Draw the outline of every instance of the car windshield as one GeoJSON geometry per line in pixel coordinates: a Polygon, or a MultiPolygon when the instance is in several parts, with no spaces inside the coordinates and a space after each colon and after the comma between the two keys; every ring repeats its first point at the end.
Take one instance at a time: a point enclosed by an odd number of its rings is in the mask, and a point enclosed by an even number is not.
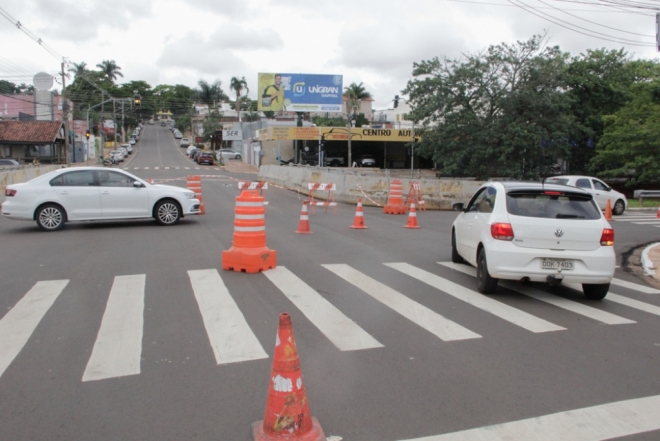
{"type": "Polygon", "coordinates": [[[527,190],[523,191],[522,190],[511,191],[506,194],[506,201],[507,211],[513,215],[528,217],[592,220],[601,218],[601,213],[590,195],[584,195],[566,192],[538,190],[539,191],[527,190]]]}

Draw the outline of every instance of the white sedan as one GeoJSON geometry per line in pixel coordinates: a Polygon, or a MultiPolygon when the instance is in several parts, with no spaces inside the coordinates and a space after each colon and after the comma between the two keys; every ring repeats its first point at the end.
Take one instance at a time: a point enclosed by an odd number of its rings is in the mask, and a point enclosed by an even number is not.
{"type": "Polygon", "coordinates": [[[164,185],[153,185],[123,170],[92,167],[62,168],[23,183],[8,185],[5,191],[6,200],[2,205],[2,216],[9,219],[35,221],[42,230],[53,231],[63,228],[65,222],[72,221],[107,220],[153,218],[161,225],[174,225],[185,215],[200,214],[200,202],[192,191],[180,187],[164,185]]]}
{"type": "Polygon", "coordinates": [[[581,284],[586,298],[600,300],[606,296],[615,271],[614,231],[594,202],[592,195],[580,189],[565,186],[527,182],[488,182],[479,189],[466,206],[462,203],[453,205],[455,210],[462,211],[452,225],[452,262],[457,263],[467,262],[477,268],[477,290],[482,293],[494,293],[499,279],[541,282],[554,286],[564,282],[581,284]]]}
{"type": "Polygon", "coordinates": [[[602,181],[594,177],[571,175],[562,175],[547,178],[545,182],[572,186],[581,188],[593,195],[595,201],[601,210],[605,210],[609,199],[613,215],[621,215],[628,208],[628,204],[626,196],[610,187],[602,181]]]}

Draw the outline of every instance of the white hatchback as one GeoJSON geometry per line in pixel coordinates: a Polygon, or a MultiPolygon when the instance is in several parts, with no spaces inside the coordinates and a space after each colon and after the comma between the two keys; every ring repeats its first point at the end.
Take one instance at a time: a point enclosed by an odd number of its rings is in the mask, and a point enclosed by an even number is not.
{"type": "Polygon", "coordinates": [[[605,210],[609,199],[613,215],[621,215],[628,208],[628,204],[626,196],[610,187],[602,181],[594,177],[571,175],[562,175],[547,178],[545,182],[555,184],[568,185],[581,188],[593,195],[595,201],[601,210],[605,210]]]}
{"type": "Polygon", "coordinates": [[[554,286],[564,282],[581,284],[586,297],[592,299],[603,299],[606,295],[615,271],[614,231],[605,219],[595,203],[591,194],[577,188],[531,182],[488,182],[479,189],[465,207],[462,203],[453,205],[455,210],[462,211],[452,225],[452,262],[457,263],[467,262],[477,268],[477,290],[482,293],[494,293],[499,279],[544,282],[554,286]]]}
{"type": "Polygon", "coordinates": [[[153,218],[161,225],[174,225],[185,215],[200,214],[200,202],[192,191],[181,187],[162,185],[153,185],[123,170],[93,167],[61,168],[24,183],[7,185],[5,192],[6,199],[2,206],[1,215],[9,219],[35,221],[42,230],[53,231],[63,228],[65,222],[72,221],[106,220],[153,218]]]}

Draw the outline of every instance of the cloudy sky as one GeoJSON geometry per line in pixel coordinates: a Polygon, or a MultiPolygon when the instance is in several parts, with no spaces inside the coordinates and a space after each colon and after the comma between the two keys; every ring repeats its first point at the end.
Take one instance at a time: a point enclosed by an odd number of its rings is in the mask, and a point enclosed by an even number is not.
{"type": "Polygon", "coordinates": [[[399,94],[410,78],[413,62],[444,56],[455,58],[464,53],[475,53],[491,45],[528,39],[535,34],[548,33],[549,43],[574,54],[597,48],[623,48],[638,58],[655,59],[655,13],[648,5],[660,6],[658,0],[626,0],[638,7],[620,7],[621,0],[244,0],[3,0],[0,6],[0,79],[31,84],[36,72],[59,73],[61,61],[32,38],[40,39],[58,55],[74,63],[86,62],[92,69],[103,60],[114,60],[125,76],[118,81],[145,80],[152,86],[160,84],[183,84],[195,88],[200,78],[208,81],[221,80],[226,93],[231,76],[245,77],[253,100],[256,96],[257,72],[342,74],[345,85],[361,82],[373,96],[375,109],[391,108],[394,94],[399,94]],[[18,29],[17,20],[30,35],[18,29]]]}

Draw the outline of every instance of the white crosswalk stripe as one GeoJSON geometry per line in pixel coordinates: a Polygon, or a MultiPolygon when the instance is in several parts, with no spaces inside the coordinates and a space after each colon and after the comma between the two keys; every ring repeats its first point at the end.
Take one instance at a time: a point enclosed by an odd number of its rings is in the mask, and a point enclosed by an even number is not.
{"type": "Polygon", "coordinates": [[[419,326],[432,333],[444,341],[448,341],[481,338],[481,336],[449,320],[426,307],[410,299],[402,294],[346,265],[340,264],[321,265],[340,277],[359,288],[374,298],[419,326]]]}
{"type": "Polygon", "coordinates": [[[69,282],[69,280],[57,280],[53,281],[38,281],[34,286],[0,321],[0,377],[22,349],[46,313],[69,282]]]}
{"type": "MultiPolygon", "coordinates": [[[[598,309],[557,296],[555,296],[544,291],[513,281],[500,280],[499,285],[507,289],[521,293],[533,298],[581,315],[603,323],[611,325],[636,323],[636,322],[598,309]]],[[[476,277],[476,269],[472,266],[447,262],[437,262],[440,264],[471,276],[476,277]]]]}
{"type": "Polygon", "coordinates": [[[119,276],[115,277],[94,347],[81,381],[92,381],[116,377],[139,374],[142,346],[145,283],[146,275],[139,275],[119,276]]]}
{"type": "Polygon", "coordinates": [[[284,267],[279,266],[274,269],[266,271],[263,273],[334,345],[342,351],[358,350],[382,347],[384,346],[375,339],[312,288],[284,267]]]}
{"type": "Polygon", "coordinates": [[[612,279],[611,284],[638,291],[643,293],[650,294],[660,294],[660,290],[650,287],[614,278],[612,279]]]}
{"type": "MultiPolygon", "coordinates": [[[[629,307],[635,309],[646,312],[651,314],[660,316],[660,307],[636,300],[614,293],[610,290],[604,300],[604,301],[608,301],[621,304],[629,307]]],[[[582,292],[582,286],[579,284],[567,283],[563,285],[568,287],[577,291],[582,292]]]]}
{"type": "Polygon", "coordinates": [[[192,270],[188,273],[210,342],[216,358],[217,364],[221,364],[268,358],[267,354],[250,328],[238,306],[230,295],[217,270],[210,269],[208,270],[192,270]]]}
{"type": "Polygon", "coordinates": [[[558,331],[567,329],[549,322],[480,294],[448,280],[426,271],[415,267],[406,263],[386,263],[385,265],[419,280],[448,294],[511,323],[535,333],[558,331]]]}

